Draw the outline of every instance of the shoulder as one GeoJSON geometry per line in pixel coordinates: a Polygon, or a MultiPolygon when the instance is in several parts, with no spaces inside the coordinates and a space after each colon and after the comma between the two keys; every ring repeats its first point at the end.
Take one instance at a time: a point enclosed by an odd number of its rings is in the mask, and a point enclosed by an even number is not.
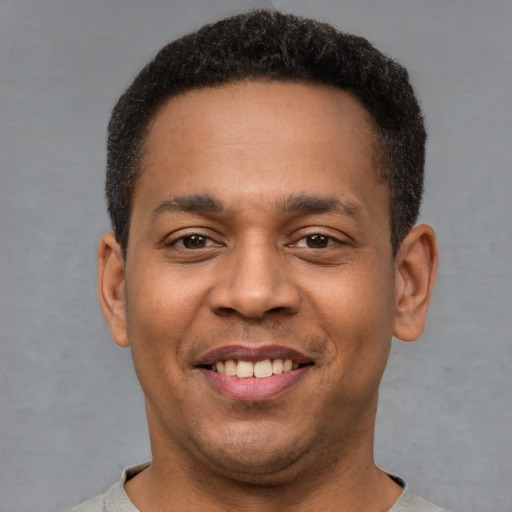
{"type": "Polygon", "coordinates": [[[393,507],[387,512],[448,512],[448,511],[433,504],[413,493],[409,487],[405,480],[391,473],[386,472],[390,478],[403,488],[403,492],[393,507]]]}
{"type": "Polygon", "coordinates": [[[107,510],[104,506],[104,495],[100,495],[92,498],[81,504],[72,508],[67,512],[104,512],[107,510]]]}
{"type": "Polygon", "coordinates": [[[416,495],[405,488],[400,498],[390,510],[389,512],[449,512],[435,505],[416,495]]]}
{"type": "Polygon", "coordinates": [[[124,482],[121,481],[116,483],[104,494],[94,497],[71,509],[67,512],[139,512],[137,510],[124,491],[124,482]]]}
{"type": "Polygon", "coordinates": [[[150,465],[150,461],[144,463],[129,467],[124,470],[120,481],[116,483],[104,494],[94,497],[83,503],[67,511],[68,512],[137,512],[139,511],[133,504],[125,492],[124,487],[125,482],[146,468],[150,465]]]}
{"type": "Polygon", "coordinates": [[[124,490],[124,482],[121,481],[116,483],[104,494],[94,497],[71,509],[67,512],[138,512],[137,510],[130,501],[124,490]]]}

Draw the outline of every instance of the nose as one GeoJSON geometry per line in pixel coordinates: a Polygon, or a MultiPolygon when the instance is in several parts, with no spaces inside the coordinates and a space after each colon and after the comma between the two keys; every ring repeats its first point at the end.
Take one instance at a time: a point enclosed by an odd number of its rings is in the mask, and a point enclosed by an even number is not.
{"type": "Polygon", "coordinates": [[[289,277],[284,264],[283,258],[279,256],[277,249],[264,243],[258,244],[246,244],[234,252],[225,262],[225,270],[219,274],[217,280],[210,293],[209,300],[210,308],[215,314],[222,315],[237,313],[243,317],[255,319],[263,319],[266,315],[279,313],[286,315],[292,315],[298,313],[300,306],[300,294],[297,288],[289,277]]]}

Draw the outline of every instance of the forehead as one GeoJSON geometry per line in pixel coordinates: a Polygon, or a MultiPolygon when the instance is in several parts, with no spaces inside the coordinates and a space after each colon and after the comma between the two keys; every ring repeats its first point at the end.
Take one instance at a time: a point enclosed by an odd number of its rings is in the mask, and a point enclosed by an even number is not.
{"type": "Polygon", "coordinates": [[[148,127],[142,158],[142,176],[135,194],[135,201],[140,194],[140,187],[145,188],[146,200],[152,193],[157,201],[165,195],[186,195],[200,193],[220,197],[224,203],[249,199],[263,203],[271,197],[275,200],[287,193],[297,195],[343,195],[366,186],[373,188],[379,180],[375,167],[374,127],[370,114],[351,93],[329,86],[287,82],[251,82],[232,83],[214,88],[193,90],[172,98],[161,107],[148,127]],[[340,187],[341,181],[346,185],[344,192],[340,187]]]}
{"type": "Polygon", "coordinates": [[[332,138],[336,139],[350,131],[353,136],[357,135],[360,143],[364,139],[368,149],[372,148],[375,131],[375,125],[372,117],[366,109],[350,91],[339,89],[332,86],[309,83],[277,81],[246,81],[224,83],[217,87],[194,89],[170,98],[158,110],[148,126],[145,150],[149,149],[152,144],[161,141],[165,133],[170,134],[176,127],[181,133],[181,137],[191,142],[201,134],[212,129],[219,134],[240,139],[252,134],[254,142],[281,134],[265,130],[265,128],[286,128],[289,134],[293,123],[300,129],[307,123],[312,145],[314,141],[314,136],[319,134],[325,141],[327,131],[332,132],[332,138]],[[244,121],[249,121],[254,130],[249,130],[250,126],[244,121]],[[243,131],[236,130],[243,125],[243,131]]]}

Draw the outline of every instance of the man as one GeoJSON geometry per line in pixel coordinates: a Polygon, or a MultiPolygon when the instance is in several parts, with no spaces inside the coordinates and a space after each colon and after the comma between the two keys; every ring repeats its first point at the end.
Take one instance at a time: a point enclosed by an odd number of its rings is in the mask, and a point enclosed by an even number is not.
{"type": "Polygon", "coordinates": [[[99,296],[114,342],[132,349],[135,369],[145,395],[153,462],[126,470],[120,483],[73,511],[366,511],[441,511],[410,492],[401,479],[384,473],[373,461],[373,439],[378,390],[393,336],[409,342],[421,336],[438,265],[435,236],[429,225],[415,225],[422,193],[425,135],[421,113],[404,69],[372,47],[365,39],[341,33],[325,24],[275,12],[259,11],[220,21],[168,45],[144,68],[116,105],[109,127],[106,197],[115,233],[106,234],[99,245],[99,296]]]}

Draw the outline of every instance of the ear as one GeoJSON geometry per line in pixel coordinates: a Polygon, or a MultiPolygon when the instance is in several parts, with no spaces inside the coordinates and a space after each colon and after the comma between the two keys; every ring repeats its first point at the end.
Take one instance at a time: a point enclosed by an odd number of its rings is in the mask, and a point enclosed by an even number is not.
{"type": "Polygon", "coordinates": [[[125,276],[122,250],[113,233],[106,233],[101,239],[98,249],[98,279],[97,283],[99,299],[103,314],[109,326],[111,335],[115,343],[120,346],[125,347],[129,345],[126,324],[125,276]]]}
{"type": "Polygon", "coordinates": [[[396,260],[396,276],[395,280],[396,304],[394,331],[395,336],[404,341],[415,341],[423,332],[430,300],[434,287],[438,264],[438,250],[434,231],[429,225],[421,224],[412,228],[403,241],[397,253],[396,260]]]}

